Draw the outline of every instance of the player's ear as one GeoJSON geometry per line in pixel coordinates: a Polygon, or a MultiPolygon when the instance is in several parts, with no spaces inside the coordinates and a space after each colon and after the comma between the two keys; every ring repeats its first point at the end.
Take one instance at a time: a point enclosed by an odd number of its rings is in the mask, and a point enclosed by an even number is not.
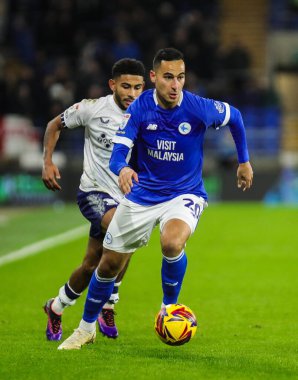
{"type": "Polygon", "coordinates": [[[156,75],[155,71],[151,70],[150,71],[150,79],[152,83],[155,83],[156,79],[156,75]]]}
{"type": "Polygon", "coordinates": [[[114,93],[116,88],[116,84],[114,79],[109,79],[109,82],[108,83],[110,88],[113,93],[114,93]]]}

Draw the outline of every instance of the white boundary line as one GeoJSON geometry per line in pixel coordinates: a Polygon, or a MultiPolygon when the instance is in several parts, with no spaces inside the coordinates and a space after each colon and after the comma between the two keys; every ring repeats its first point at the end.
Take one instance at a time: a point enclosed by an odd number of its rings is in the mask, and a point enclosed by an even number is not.
{"type": "Polygon", "coordinates": [[[1,257],[0,258],[0,267],[8,263],[16,261],[33,255],[38,254],[47,249],[71,241],[75,240],[83,236],[87,233],[89,227],[88,225],[84,225],[79,227],[72,229],[61,234],[48,238],[26,246],[18,250],[9,253],[1,257]]]}

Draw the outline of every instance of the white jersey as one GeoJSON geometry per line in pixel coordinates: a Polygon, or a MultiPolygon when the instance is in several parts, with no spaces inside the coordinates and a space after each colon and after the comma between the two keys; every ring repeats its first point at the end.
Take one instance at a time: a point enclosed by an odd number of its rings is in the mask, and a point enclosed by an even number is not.
{"type": "Polygon", "coordinates": [[[111,156],[113,145],[112,141],[115,134],[122,122],[124,113],[114,101],[113,95],[109,95],[98,99],[85,99],[80,102],[73,105],[63,112],[61,116],[63,126],[67,128],[72,129],[80,126],[85,128],[84,157],[83,173],[80,182],[80,189],[85,192],[94,191],[106,192],[118,201],[124,196],[118,186],[118,177],[109,170],[109,161],[111,156]]]}

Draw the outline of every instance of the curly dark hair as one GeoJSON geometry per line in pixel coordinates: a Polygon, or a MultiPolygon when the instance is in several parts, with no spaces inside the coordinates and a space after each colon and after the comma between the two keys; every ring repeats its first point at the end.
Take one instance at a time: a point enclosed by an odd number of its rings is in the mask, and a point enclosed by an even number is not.
{"type": "Polygon", "coordinates": [[[112,68],[112,78],[114,79],[122,75],[128,74],[131,75],[136,75],[140,76],[145,77],[145,69],[144,65],[141,61],[134,59],[128,58],[125,58],[121,59],[116,62],[115,63],[112,68]]]}

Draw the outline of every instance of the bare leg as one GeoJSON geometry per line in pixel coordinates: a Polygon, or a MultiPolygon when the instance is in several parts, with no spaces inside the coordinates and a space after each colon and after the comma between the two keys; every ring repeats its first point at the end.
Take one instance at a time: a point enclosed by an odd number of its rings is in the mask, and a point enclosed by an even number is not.
{"type": "MultiPolygon", "coordinates": [[[[88,286],[91,278],[94,271],[98,266],[103,252],[103,238],[97,239],[90,236],[89,239],[86,254],[80,267],[75,270],[70,277],[69,282],[70,287],[78,294],[82,293],[88,286]]],[[[114,208],[108,211],[103,217],[101,225],[104,231],[106,230],[114,214],[116,209],[114,208]]],[[[119,274],[116,280],[116,283],[120,283],[127,269],[129,260],[128,261],[123,269],[119,274]]]]}
{"type": "Polygon", "coordinates": [[[71,275],[69,280],[69,284],[72,289],[79,294],[83,292],[88,286],[91,278],[94,271],[97,267],[99,263],[100,259],[102,255],[102,242],[92,237],[89,237],[88,245],[86,254],[80,267],[77,268],[71,275]]]}
{"type": "MultiPolygon", "coordinates": [[[[61,316],[66,307],[74,304],[76,300],[88,286],[95,270],[98,266],[103,254],[103,237],[97,238],[89,236],[88,243],[85,256],[80,266],[72,272],[68,282],[60,288],[58,296],[53,299],[49,299],[43,308],[48,316],[48,322],[46,334],[48,340],[60,340],[62,335],[61,316]]],[[[100,329],[106,336],[114,338],[118,336],[118,332],[114,322],[114,305],[119,299],[118,288],[125,273],[127,268],[129,259],[128,259],[117,279],[110,299],[104,307],[103,313],[100,317],[98,321],[100,329]]],[[[115,212],[115,208],[109,210],[103,217],[101,223],[102,231],[106,230],[115,212]]]]}

